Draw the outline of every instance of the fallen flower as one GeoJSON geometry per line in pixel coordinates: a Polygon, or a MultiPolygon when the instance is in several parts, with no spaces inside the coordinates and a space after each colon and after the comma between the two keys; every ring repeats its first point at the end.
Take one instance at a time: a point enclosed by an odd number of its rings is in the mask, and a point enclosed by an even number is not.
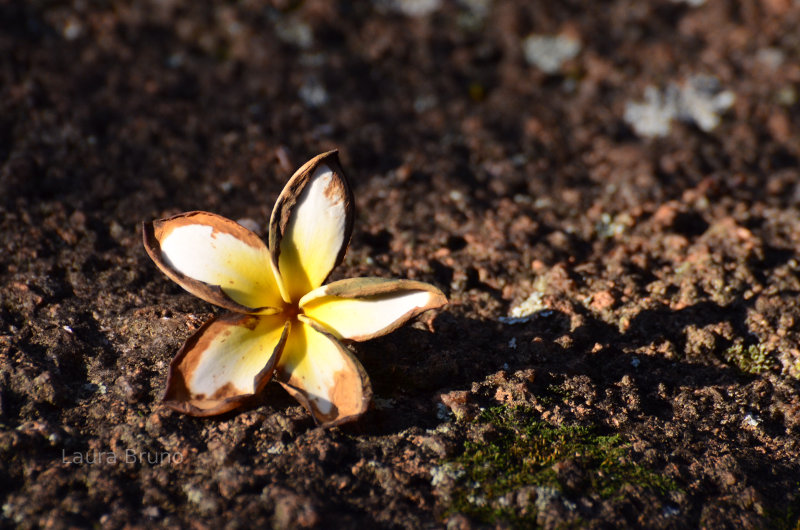
{"type": "Polygon", "coordinates": [[[268,247],[256,234],[229,219],[207,212],[189,212],[143,225],[144,248],[162,272],[192,294],[231,311],[207,321],[183,346],[171,363],[164,398],[166,406],[194,416],[211,416],[232,410],[260,391],[274,376],[289,393],[309,410],[317,423],[327,427],[354,420],[366,411],[373,393],[362,365],[341,341],[363,341],[389,333],[422,312],[445,305],[447,299],[439,289],[422,282],[376,278],[346,279],[323,285],[331,270],[342,260],[351,237],[354,213],[352,194],[340,166],[336,150],[313,158],[294,174],[281,193],[271,215],[268,247]]]}

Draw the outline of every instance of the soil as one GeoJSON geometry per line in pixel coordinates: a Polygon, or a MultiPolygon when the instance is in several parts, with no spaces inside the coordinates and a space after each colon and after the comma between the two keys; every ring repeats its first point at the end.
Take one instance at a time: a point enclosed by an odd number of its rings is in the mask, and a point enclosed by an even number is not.
{"type": "Polygon", "coordinates": [[[800,528],[800,167],[800,4],[786,0],[552,2],[453,0],[175,2],[0,2],[0,527],[183,527],[458,528],[505,527],[800,528]],[[274,383],[250,407],[215,418],[192,418],[160,405],[169,362],[182,342],[218,310],[184,292],[151,264],[141,244],[141,222],[191,210],[207,210],[259,227],[263,237],[274,200],[293,171],[312,156],[337,147],[353,187],[358,211],[351,247],[333,277],[382,276],[429,281],[446,292],[450,304],[385,337],[351,346],[373,381],[374,407],[354,425],[318,430],[307,412],[274,383]],[[644,139],[625,118],[627,103],[644,101],[647,87],[680,86],[695,75],[714,76],[736,99],[713,130],[676,119],[665,136],[644,139]],[[529,34],[564,35],[580,43],[580,51],[550,74],[527,62],[523,42],[529,34]]]}

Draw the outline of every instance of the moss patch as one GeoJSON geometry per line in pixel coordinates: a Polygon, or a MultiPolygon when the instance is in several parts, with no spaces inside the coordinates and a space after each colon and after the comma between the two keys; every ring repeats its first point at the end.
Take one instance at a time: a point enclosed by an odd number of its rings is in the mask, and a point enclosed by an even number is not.
{"type": "MultiPolygon", "coordinates": [[[[584,426],[556,426],[534,419],[539,416],[529,409],[500,406],[485,410],[473,423],[475,427],[488,434],[490,440],[481,442],[466,441],[463,453],[447,463],[455,470],[456,482],[446,514],[461,513],[483,523],[503,522],[515,527],[529,527],[536,524],[538,513],[552,503],[557,503],[568,511],[573,505],[572,499],[589,496],[607,499],[622,495],[621,490],[625,484],[646,488],[661,496],[678,488],[673,481],[635,464],[630,460],[628,447],[619,435],[603,436],[584,426]]],[[[577,513],[573,522],[579,524],[577,513]]]]}
{"type": "Polygon", "coordinates": [[[740,343],[736,343],[725,351],[724,356],[726,361],[733,364],[744,372],[752,374],[759,374],[768,371],[774,367],[774,361],[765,347],[761,344],[756,344],[745,346],[740,343]]]}

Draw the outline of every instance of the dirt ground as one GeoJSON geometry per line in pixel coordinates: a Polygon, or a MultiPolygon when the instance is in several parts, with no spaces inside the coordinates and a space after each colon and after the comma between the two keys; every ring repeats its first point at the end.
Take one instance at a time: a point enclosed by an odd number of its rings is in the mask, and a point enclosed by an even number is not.
{"type": "Polygon", "coordinates": [[[434,0],[181,2],[177,0],[74,2],[0,2],[0,527],[393,528],[800,528],[800,73],[800,3],[791,0],[615,1],[434,0]],[[160,405],[170,360],[184,340],[218,310],[183,291],[158,271],[142,249],[140,222],[191,210],[207,210],[266,229],[273,202],[291,173],[311,156],[336,147],[353,187],[358,212],[350,250],[333,277],[382,276],[430,281],[447,293],[449,304],[390,335],[352,346],[373,381],[373,407],[357,424],[318,430],[307,412],[274,383],[248,408],[216,418],[191,418],[160,405]]]}

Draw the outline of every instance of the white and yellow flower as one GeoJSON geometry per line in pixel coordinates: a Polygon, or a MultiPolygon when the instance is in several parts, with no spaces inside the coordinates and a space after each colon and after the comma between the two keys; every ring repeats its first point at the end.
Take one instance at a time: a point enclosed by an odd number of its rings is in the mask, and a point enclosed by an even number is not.
{"type": "Polygon", "coordinates": [[[433,286],[421,282],[375,278],[346,279],[323,285],[333,268],[342,260],[349,242],[353,223],[353,197],[334,150],[311,159],[292,176],[276,202],[270,221],[268,247],[255,233],[228,219],[208,212],[190,212],[143,225],[144,246],[152,259],[167,276],[194,295],[230,311],[206,322],[183,346],[171,363],[164,400],[169,407],[191,415],[208,416],[231,411],[259,392],[274,375],[283,387],[310,411],[317,423],[328,427],[358,418],[368,407],[372,394],[369,380],[361,364],[341,341],[362,341],[386,334],[420,313],[446,304],[446,297],[433,286]]]}

